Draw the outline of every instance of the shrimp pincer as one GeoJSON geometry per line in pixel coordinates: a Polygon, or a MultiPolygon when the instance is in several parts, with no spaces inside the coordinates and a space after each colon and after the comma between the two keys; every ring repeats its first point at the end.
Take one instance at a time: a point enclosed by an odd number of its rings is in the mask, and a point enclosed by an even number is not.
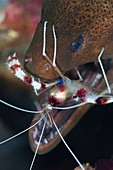
{"type": "MultiPolygon", "coordinates": [[[[12,55],[14,56],[8,58],[8,62],[7,63],[9,68],[15,75],[17,77],[27,84],[32,86],[33,87],[36,94],[36,95],[41,94],[39,93],[44,91],[42,90],[48,90],[46,89],[51,88],[50,92],[49,93],[48,98],[45,104],[44,104],[47,108],[56,109],[71,109],[88,103],[97,104],[105,104],[112,103],[113,101],[113,96],[109,93],[111,93],[111,88],[109,85],[108,91],[103,92],[99,94],[94,90],[91,89],[86,86],[84,86],[81,82],[73,80],[70,80],[68,77],[62,76],[62,78],[59,78],[54,81],[55,82],[50,83],[46,83],[38,82],[33,76],[29,75],[23,71],[23,70],[16,54],[12,55]],[[77,103],[73,106],[67,107],[57,107],[57,105],[61,104],[66,101],[70,101],[68,100],[72,100],[76,102],[77,103]]],[[[106,81],[108,84],[108,82],[106,77],[106,81]]]]}

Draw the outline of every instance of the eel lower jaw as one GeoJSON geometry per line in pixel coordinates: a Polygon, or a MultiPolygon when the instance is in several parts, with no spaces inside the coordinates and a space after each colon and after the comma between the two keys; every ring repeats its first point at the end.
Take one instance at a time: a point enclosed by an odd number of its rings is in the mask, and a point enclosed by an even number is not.
{"type": "MultiPolygon", "coordinates": [[[[53,117],[54,120],[61,134],[64,136],[70,132],[71,130],[78,122],[92,105],[90,104],[86,104],[85,106],[79,107],[75,109],[65,110],[64,111],[58,110],[53,110],[49,113],[51,117],[53,117]]],[[[93,63],[82,66],[81,65],[78,69],[80,72],[83,78],[83,84],[91,88],[105,88],[104,84],[103,86],[103,76],[101,72],[100,68],[97,63],[93,63]]],[[[38,154],[44,154],[52,150],[61,140],[59,135],[53,124],[51,123],[49,118],[47,116],[47,121],[42,138],[40,144],[38,151],[38,154]]],[[[29,131],[29,139],[32,150],[35,151],[38,144],[41,133],[44,123],[44,119],[29,131]]],[[[74,69],[70,71],[65,75],[67,76],[71,79],[76,79],[77,77],[77,75],[75,69],[74,69]]],[[[33,121],[32,120],[32,125],[37,122],[40,118],[36,115],[35,114],[33,121]]],[[[107,61],[105,61],[106,65],[106,70],[108,69],[107,67],[109,67],[107,61]]],[[[62,106],[70,106],[70,103],[66,103],[62,106]]],[[[45,96],[41,96],[42,104],[45,96]]]]}

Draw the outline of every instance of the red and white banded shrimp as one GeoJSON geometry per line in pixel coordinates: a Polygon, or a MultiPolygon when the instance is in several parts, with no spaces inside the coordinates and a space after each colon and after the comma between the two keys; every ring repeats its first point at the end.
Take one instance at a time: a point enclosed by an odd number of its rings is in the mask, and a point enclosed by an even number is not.
{"type": "MultiPolygon", "coordinates": [[[[107,86],[107,90],[104,91],[100,93],[95,90],[88,87],[82,84],[82,82],[77,81],[69,79],[69,78],[61,74],[61,73],[56,64],[57,41],[54,25],[53,28],[52,26],[54,41],[54,52],[53,61],[50,60],[46,53],[46,28],[47,22],[44,23],[43,44],[43,49],[42,53],[43,55],[56,71],[59,74],[60,78],[58,78],[54,81],[51,83],[45,83],[40,81],[40,79],[36,80],[35,77],[32,76],[24,72],[22,68],[18,58],[15,52],[11,58],[11,55],[8,59],[8,60],[7,64],[10,70],[14,73],[16,77],[20,79],[24,82],[33,87],[33,88],[35,92],[36,96],[40,96],[43,92],[48,91],[48,92],[45,97],[45,100],[42,106],[40,111],[36,111],[28,110],[20,108],[17,107],[7,103],[2,100],[0,100],[0,102],[13,108],[24,112],[30,113],[34,113],[39,114],[37,122],[32,125],[28,128],[21,132],[1,142],[0,143],[1,144],[5,143],[31,129],[41,122],[41,120],[44,120],[44,122],[41,133],[40,132],[39,140],[35,142],[36,146],[35,154],[34,155],[30,168],[30,170],[33,168],[34,161],[38,152],[41,141],[44,131],[46,124],[49,123],[49,127],[50,126],[54,125],[58,134],[65,145],[71,154],[77,162],[81,168],[83,170],[84,170],[84,168],[64,139],[58,127],[53,118],[49,113],[53,110],[63,110],[72,109],[86,104],[88,103],[105,105],[104,104],[112,103],[113,101],[112,91],[113,85],[110,86],[106,75],[101,61],[101,57],[104,51],[103,47],[98,57],[98,60],[107,86]],[[70,106],[63,106],[61,105],[66,103],[64,102],[72,103],[72,105],[70,106]]],[[[80,78],[81,81],[83,79],[82,78],[79,72],[76,67],[76,69],[77,73],[80,78]]],[[[26,59],[26,62],[28,62],[28,59],[26,59]]]]}

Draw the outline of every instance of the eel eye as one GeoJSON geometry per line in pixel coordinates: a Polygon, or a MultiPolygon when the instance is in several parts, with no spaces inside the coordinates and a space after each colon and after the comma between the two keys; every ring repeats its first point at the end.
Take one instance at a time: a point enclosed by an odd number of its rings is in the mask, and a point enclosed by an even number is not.
{"type": "Polygon", "coordinates": [[[71,47],[71,51],[75,53],[77,51],[82,47],[83,41],[83,37],[81,36],[79,37],[72,43],[71,47]]]}

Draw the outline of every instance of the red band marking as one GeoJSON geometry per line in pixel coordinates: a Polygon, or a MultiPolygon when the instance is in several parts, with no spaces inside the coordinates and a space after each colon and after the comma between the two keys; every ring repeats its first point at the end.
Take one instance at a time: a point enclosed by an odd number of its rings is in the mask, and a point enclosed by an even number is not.
{"type": "Polygon", "coordinates": [[[13,60],[17,60],[19,59],[15,56],[14,56],[8,60],[8,62],[12,62],[13,60]]]}
{"type": "Polygon", "coordinates": [[[108,98],[101,97],[97,99],[96,98],[96,103],[100,105],[105,105],[107,103],[108,99],[108,98]]]}
{"type": "Polygon", "coordinates": [[[16,64],[14,65],[13,65],[9,68],[15,73],[17,69],[21,67],[20,65],[16,64]]]}
{"type": "Polygon", "coordinates": [[[52,106],[56,106],[56,105],[61,103],[62,102],[61,99],[59,99],[53,96],[52,95],[49,99],[48,103],[52,106]]]}
{"type": "Polygon", "coordinates": [[[78,97],[83,99],[84,101],[86,97],[86,93],[87,93],[85,89],[83,88],[79,90],[78,90],[76,94],[78,97]]]}
{"type": "Polygon", "coordinates": [[[26,76],[25,75],[24,80],[27,84],[31,84],[32,82],[32,78],[30,76],[26,76]]]}
{"type": "Polygon", "coordinates": [[[41,83],[41,90],[45,89],[46,87],[47,86],[43,83],[41,83]]]}
{"type": "Polygon", "coordinates": [[[63,84],[59,84],[58,86],[59,92],[64,92],[65,90],[65,85],[63,84]]]}

